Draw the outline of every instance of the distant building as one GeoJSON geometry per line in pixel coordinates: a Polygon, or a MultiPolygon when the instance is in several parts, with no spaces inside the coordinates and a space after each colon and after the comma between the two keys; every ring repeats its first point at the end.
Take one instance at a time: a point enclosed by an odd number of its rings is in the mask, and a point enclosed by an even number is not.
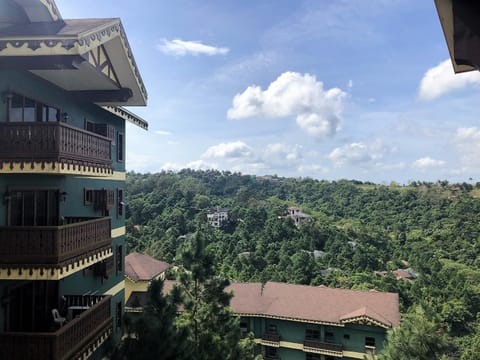
{"type": "Polygon", "coordinates": [[[375,271],[374,274],[381,277],[385,277],[389,275],[391,275],[397,279],[397,280],[412,281],[418,277],[420,275],[416,271],[411,268],[403,269],[400,268],[393,271],[375,271]]]}
{"type": "Polygon", "coordinates": [[[294,222],[297,227],[306,222],[312,219],[310,215],[303,213],[301,208],[292,206],[288,208],[288,216],[292,218],[294,222]]]}
{"type": "Polygon", "coordinates": [[[170,264],[158,260],[146,255],[134,252],[125,257],[125,298],[127,302],[133,292],[147,292],[150,282],[159,278],[164,279],[166,270],[170,267],[170,264]]]}
{"type": "Polygon", "coordinates": [[[210,209],[208,213],[207,214],[207,220],[210,225],[214,227],[219,228],[223,225],[221,224],[228,222],[230,209],[226,208],[222,208],[216,207],[217,208],[210,209]]]}
{"type": "MultiPolygon", "coordinates": [[[[373,291],[361,291],[279,283],[267,282],[266,284],[256,283],[232,283],[226,290],[235,293],[230,304],[234,314],[240,318],[240,329],[244,335],[252,332],[257,345],[256,352],[263,355],[263,359],[306,359],[311,360],[362,359],[369,354],[373,355],[381,351],[388,330],[399,325],[400,321],[399,302],[398,294],[373,291]]],[[[139,311],[148,301],[148,293],[138,294],[136,307],[139,311]]],[[[168,293],[173,286],[174,281],[165,281],[163,293],[168,293]]],[[[126,308],[129,309],[134,304],[129,301],[126,308]]]]}

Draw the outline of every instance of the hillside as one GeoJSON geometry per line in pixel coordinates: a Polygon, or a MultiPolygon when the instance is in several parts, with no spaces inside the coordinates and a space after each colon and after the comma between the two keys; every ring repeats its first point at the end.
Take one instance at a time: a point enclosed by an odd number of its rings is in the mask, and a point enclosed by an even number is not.
{"type": "Polygon", "coordinates": [[[479,185],[460,184],[413,182],[407,186],[392,185],[388,186],[342,180],[333,182],[316,180],[268,177],[257,178],[228,172],[184,170],[178,173],[141,174],[129,173],[127,177],[127,242],[129,251],[145,252],[167,262],[175,262],[175,256],[186,236],[199,230],[206,232],[210,247],[216,255],[217,272],[235,281],[276,281],[359,289],[374,289],[401,293],[402,312],[419,303],[428,309],[432,318],[463,347],[468,345],[475,331],[477,314],[480,310],[480,247],[479,228],[480,212],[479,185]],[[214,207],[228,208],[230,221],[218,229],[207,225],[207,211],[214,207]],[[311,216],[303,225],[297,227],[292,219],[286,215],[288,206],[297,206],[311,216]]]}

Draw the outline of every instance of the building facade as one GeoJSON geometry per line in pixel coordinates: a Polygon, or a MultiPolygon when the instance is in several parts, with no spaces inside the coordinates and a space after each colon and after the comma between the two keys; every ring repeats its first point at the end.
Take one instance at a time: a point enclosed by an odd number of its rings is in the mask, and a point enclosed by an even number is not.
{"type": "Polygon", "coordinates": [[[108,340],[120,338],[124,305],[125,205],[125,121],[147,128],[148,123],[119,106],[146,105],[147,96],[120,19],[87,19],[63,20],[54,0],[0,0],[0,133],[0,294],[0,354],[4,359],[51,360],[100,358],[102,345],[108,340]]]}
{"type": "Polygon", "coordinates": [[[252,332],[258,347],[258,352],[262,354],[264,359],[306,360],[362,359],[366,356],[373,356],[382,350],[388,329],[399,325],[400,318],[398,294],[373,291],[360,291],[279,283],[267,282],[266,284],[254,283],[233,283],[228,289],[235,294],[230,304],[235,314],[240,317],[241,332],[245,334],[252,332]]]}
{"type": "Polygon", "coordinates": [[[230,209],[226,208],[222,208],[216,207],[217,208],[210,209],[207,214],[207,220],[210,225],[216,228],[220,228],[223,225],[229,221],[229,215],[230,209]]]}
{"type": "MultiPolygon", "coordinates": [[[[388,330],[400,324],[399,298],[398,294],[373,291],[361,291],[270,282],[264,283],[233,283],[225,290],[234,294],[230,304],[234,314],[240,318],[240,331],[245,337],[252,332],[256,345],[256,353],[261,355],[265,360],[299,360],[372,359],[382,350],[388,330]]],[[[126,311],[138,314],[149,301],[147,289],[138,289],[128,294],[126,311]]],[[[164,280],[163,293],[168,294],[173,287],[176,281],[164,280]]]]}

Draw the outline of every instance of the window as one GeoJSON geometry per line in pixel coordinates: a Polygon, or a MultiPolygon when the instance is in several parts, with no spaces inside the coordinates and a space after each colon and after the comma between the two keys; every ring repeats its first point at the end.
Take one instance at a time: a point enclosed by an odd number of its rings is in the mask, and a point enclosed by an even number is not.
{"type": "Polygon", "coordinates": [[[36,121],[41,122],[56,122],[60,120],[60,110],[57,108],[49,106],[29,98],[16,94],[12,94],[10,98],[9,107],[9,116],[8,120],[11,122],[32,122],[36,121]]]}
{"type": "Polygon", "coordinates": [[[106,137],[112,141],[112,144],[115,144],[115,130],[114,126],[108,124],[100,123],[95,123],[85,118],[84,123],[84,127],[87,131],[95,133],[102,136],[106,137]]]}
{"type": "Polygon", "coordinates": [[[119,162],[123,162],[124,160],[124,134],[119,132],[117,136],[117,161],[119,162]]]}
{"type": "Polygon", "coordinates": [[[109,210],[113,208],[114,208],[114,196],[115,198],[114,190],[102,189],[98,189],[100,190],[94,190],[94,206],[96,210],[109,210]]]}
{"type": "Polygon", "coordinates": [[[375,347],[375,338],[373,337],[365,337],[365,346],[371,347],[375,347]]]}
{"type": "Polygon", "coordinates": [[[344,336],[344,339],[349,340],[350,339],[350,335],[348,334],[344,334],[343,338],[344,336]]]}
{"type": "Polygon", "coordinates": [[[122,273],[123,271],[123,246],[121,245],[117,245],[116,250],[116,275],[118,275],[122,273]]]}
{"type": "Polygon", "coordinates": [[[58,190],[18,190],[12,189],[9,194],[10,198],[9,205],[8,225],[13,226],[56,226],[59,222],[59,201],[58,190]]]}
{"type": "Polygon", "coordinates": [[[329,331],[325,332],[325,342],[330,343],[334,343],[334,334],[331,332],[327,332],[329,331]]]}
{"type": "Polygon", "coordinates": [[[321,355],[318,354],[308,353],[306,355],[306,360],[321,360],[321,355]]]}
{"type": "Polygon", "coordinates": [[[277,326],[273,324],[269,324],[268,327],[268,333],[271,334],[277,334],[277,326]]]}
{"type": "Polygon", "coordinates": [[[124,213],[124,208],[123,193],[123,189],[119,189],[118,187],[117,192],[117,218],[119,218],[123,217],[124,213]]]}
{"type": "Polygon", "coordinates": [[[276,358],[277,356],[277,348],[273,347],[266,347],[265,353],[267,358],[276,358]]]}
{"type": "Polygon", "coordinates": [[[91,205],[94,201],[94,193],[93,189],[89,189],[85,188],[84,191],[84,205],[91,205]]]}
{"type": "Polygon", "coordinates": [[[121,328],[122,326],[122,302],[120,301],[119,300],[116,304],[116,324],[117,328],[121,328]]]}
{"type": "Polygon", "coordinates": [[[243,321],[241,322],[240,323],[240,328],[242,337],[244,337],[248,334],[249,330],[248,327],[248,323],[243,321]]]}
{"type": "Polygon", "coordinates": [[[305,338],[307,340],[320,340],[320,331],[317,329],[306,329],[305,338]]]}

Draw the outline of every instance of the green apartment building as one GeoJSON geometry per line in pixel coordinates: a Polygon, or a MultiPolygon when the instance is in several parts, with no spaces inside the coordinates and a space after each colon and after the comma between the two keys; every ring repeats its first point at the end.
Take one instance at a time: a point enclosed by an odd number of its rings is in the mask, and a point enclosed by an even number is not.
{"type": "Polygon", "coordinates": [[[147,95],[120,19],[62,19],[54,0],[0,0],[0,359],[53,360],[99,358],[102,345],[110,338],[120,338],[124,304],[124,267],[125,122],[129,121],[146,129],[148,123],[119,106],[146,106],[147,95]]]}
{"type": "Polygon", "coordinates": [[[306,360],[361,359],[368,355],[374,355],[382,350],[388,329],[398,326],[400,322],[399,301],[398,294],[373,291],[361,291],[299,285],[271,282],[265,284],[255,283],[234,283],[227,289],[235,294],[230,304],[234,312],[241,320],[241,332],[246,333],[253,332],[258,349],[265,359],[306,360]]]}
{"type": "MultiPolygon", "coordinates": [[[[399,299],[398,294],[373,291],[364,291],[329,288],[271,282],[263,283],[233,283],[225,290],[234,294],[230,304],[234,314],[240,318],[240,330],[244,336],[253,332],[257,353],[267,360],[304,360],[365,359],[374,359],[382,349],[388,330],[400,324],[399,299]]],[[[138,313],[148,302],[148,294],[146,290],[133,287],[126,305],[127,312],[138,313]]],[[[163,292],[168,293],[176,282],[165,279],[163,292]]]]}

